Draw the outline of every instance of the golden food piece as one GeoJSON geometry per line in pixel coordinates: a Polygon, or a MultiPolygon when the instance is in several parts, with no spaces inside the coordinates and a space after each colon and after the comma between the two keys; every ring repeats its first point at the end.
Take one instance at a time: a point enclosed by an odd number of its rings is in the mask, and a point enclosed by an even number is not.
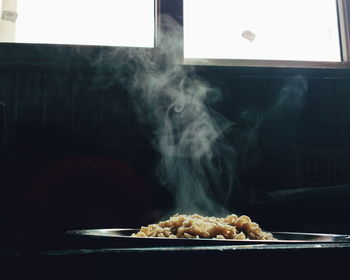
{"type": "Polygon", "coordinates": [[[135,237],[154,237],[177,238],[212,238],[216,239],[261,240],[271,240],[275,239],[271,233],[262,230],[257,223],[251,221],[250,217],[243,215],[238,217],[237,215],[232,214],[224,218],[210,217],[205,217],[197,214],[189,215],[181,215],[177,214],[164,221],[162,221],[157,224],[151,224],[146,227],[141,227],[139,232],[132,234],[135,237]]]}

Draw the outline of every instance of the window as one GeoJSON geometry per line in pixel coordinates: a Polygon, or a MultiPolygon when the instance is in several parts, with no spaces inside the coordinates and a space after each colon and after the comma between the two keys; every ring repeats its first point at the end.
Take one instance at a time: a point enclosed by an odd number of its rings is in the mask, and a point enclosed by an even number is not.
{"type": "Polygon", "coordinates": [[[276,65],[278,61],[282,61],[286,64],[293,61],[302,62],[313,62],[340,63],[346,60],[346,54],[342,53],[342,44],[341,37],[342,33],[338,27],[348,23],[340,21],[346,19],[338,16],[338,4],[343,1],[329,0],[234,0],[184,0],[184,57],[187,61],[207,64],[224,62],[229,64],[235,61],[243,64],[252,62],[265,64],[269,60],[271,65],[276,65]]]}
{"type": "Polygon", "coordinates": [[[74,0],[2,0],[2,18],[0,26],[0,41],[7,42],[32,43],[67,44],[143,47],[154,47],[154,33],[155,25],[154,0],[100,0],[96,1],[74,0]]]}
{"type": "MultiPolygon", "coordinates": [[[[138,47],[152,48],[156,46],[157,30],[162,30],[156,26],[158,22],[157,12],[169,14],[183,25],[183,43],[179,51],[181,60],[186,64],[203,65],[307,67],[316,68],[349,68],[350,46],[349,18],[350,14],[350,0],[175,0],[23,0],[0,0],[1,9],[0,32],[0,42],[111,46],[138,47]]],[[[54,47],[41,45],[41,49],[46,48],[48,59],[53,59],[49,53],[54,47]]],[[[10,45],[1,47],[8,49],[10,45]]],[[[5,59],[10,60],[8,55],[5,59]]]]}

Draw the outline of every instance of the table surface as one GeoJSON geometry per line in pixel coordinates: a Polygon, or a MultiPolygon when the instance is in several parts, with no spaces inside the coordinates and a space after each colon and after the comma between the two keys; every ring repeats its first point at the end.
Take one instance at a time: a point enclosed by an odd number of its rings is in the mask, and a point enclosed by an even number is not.
{"type": "Polygon", "coordinates": [[[53,274],[58,279],[105,279],[120,275],[127,275],[132,279],[140,278],[153,279],[204,279],[222,277],[232,275],[247,278],[260,277],[267,274],[269,279],[281,279],[281,275],[287,274],[292,277],[310,277],[312,278],[325,276],[334,278],[348,273],[348,261],[350,257],[350,241],[341,243],[304,243],[282,244],[264,244],[213,246],[179,246],[127,247],[121,248],[111,247],[85,246],[81,243],[73,248],[59,248],[51,244],[51,248],[37,248],[33,247],[25,249],[18,248],[12,249],[0,250],[0,259],[3,269],[12,274],[12,279],[21,279],[31,277],[38,279],[53,279],[53,274]]]}
{"type": "Polygon", "coordinates": [[[101,244],[101,246],[90,246],[82,244],[78,244],[73,248],[69,248],[69,244],[67,247],[55,249],[55,245],[51,243],[51,248],[33,248],[33,246],[25,249],[17,248],[12,249],[8,248],[0,251],[0,256],[4,257],[17,256],[42,255],[42,256],[59,255],[77,255],[100,254],[120,254],[131,253],[136,254],[136,253],[159,252],[177,253],[196,252],[227,252],[238,253],[244,251],[265,251],[267,252],[280,250],[281,251],[299,251],[312,250],[314,251],[320,249],[325,250],[329,249],[330,250],[341,249],[350,252],[350,242],[319,243],[313,242],[311,243],[292,243],[270,244],[227,245],[221,246],[213,245],[215,246],[160,246],[138,247],[106,247],[101,244]]]}

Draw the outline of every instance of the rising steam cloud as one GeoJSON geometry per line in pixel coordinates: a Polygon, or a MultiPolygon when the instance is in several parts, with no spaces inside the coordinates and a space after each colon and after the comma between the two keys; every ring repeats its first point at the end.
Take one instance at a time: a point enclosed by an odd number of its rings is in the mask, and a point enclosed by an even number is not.
{"type": "Polygon", "coordinates": [[[161,30],[159,46],[153,54],[148,50],[125,50],[113,54],[117,58],[112,60],[116,78],[122,81],[124,85],[128,85],[128,90],[137,112],[140,122],[147,124],[154,132],[152,141],[153,145],[160,155],[157,171],[157,176],[160,182],[169,189],[175,198],[176,208],[173,212],[190,213],[196,212],[209,215],[218,215],[227,213],[226,208],[233,188],[235,169],[235,151],[226,141],[224,135],[231,128],[231,123],[212,108],[213,103],[220,99],[220,91],[197,77],[190,67],[185,67],[179,63],[179,50],[181,50],[181,29],[177,23],[169,17],[163,16],[161,27],[167,31],[161,30]]]}
{"type": "Polygon", "coordinates": [[[301,109],[304,105],[304,100],[305,94],[308,90],[308,86],[307,82],[303,77],[299,75],[288,79],[284,86],[279,90],[278,94],[273,102],[273,103],[269,109],[265,114],[267,119],[275,118],[278,114],[289,112],[290,117],[298,117],[301,109]]]}
{"type": "Polygon", "coordinates": [[[154,148],[159,152],[160,158],[157,169],[157,176],[161,184],[167,187],[174,196],[176,205],[173,212],[186,213],[198,213],[208,215],[223,215],[228,213],[233,191],[237,184],[237,179],[235,174],[237,158],[244,163],[244,159],[248,161],[252,161],[248,154],[259,149],[257,142],[259,128],[264,118],[271,118],[290,105],[297,107],[302,100],[302,95],[307,87],[303,79],[295,79],[283,89],[269,111],[263,114],[252,111],[246,111],[242,113],[241,120],[246,123],[243,129],[232,128],[236,132],[237,151],[225,140],[225,134],[231,130],[233,124],[213,109],[213,105],[221,98],[220,91],[199,78],[190,67],[184,67],[179,60],[179,52],[182,48],[181,33],[181,28],[175,21],[168,17],[162,15],[162,20],[159,45],[154,54],[148,50],[118,49],[100,59],[108,58],[116,78],[126,86],[136,110],[139,121],[149,126],[153,132],[152,141],[154,148]],[[237,152],[242,156],[238,158],[237,152]]]}
{"type": "Polygon", "coordinates": [[[168,30],[162,33],[158,56],[158,61],[143,60],[139,61],[144,67],[145,71],[135,76],[134,85],[137,92],[143,92],[144,100],[134,96],[135,105],[148,116],[148,120],[152,123],[155,133],[154,144],[161,156],[156,173],[161,183],[170,189],[175,198],[176,208],[173,212],[189,213],[198,212],[203,214],[214,215],[223,214],[233,187],[234,161],[235,151],[225,141],[224,134],[230,127],[230,122],[211,108],[212,102],[212,96],[218,97],[220,92],[195,76],[191,69],[179,65],[178,56],[181,40],[179,40],[181,33],[178,25],[172,19],[166,18],[162,26],[168,30]]]}

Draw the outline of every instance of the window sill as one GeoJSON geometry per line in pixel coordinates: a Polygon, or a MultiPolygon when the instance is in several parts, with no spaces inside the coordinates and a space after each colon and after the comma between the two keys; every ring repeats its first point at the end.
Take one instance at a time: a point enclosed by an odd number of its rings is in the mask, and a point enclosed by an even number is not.
{"type": "Polygon", "coordinates": [[[270,64],[262,65],[241,65],[238,63],[234,65],[215,63],[209,64],[196,64],[184,63],[184,67],[194,68],[196,73],[206,76],[242,77],[287,77],[300,76],[312,78],[349,78],[350,72],[350,65],[341,63],[335,67],[335,64],[321,67],[320,65],[298,66],[297,64],[291,65],[268,65],[270,64]]]}
{"type": "MultiPolygon", "coordinates": [[[[117,47],[94,46],[59,45],[4,43],[0,43],[0,69],[17,71],[27,69],[31,71],[35,70],[52,71],[91,71],[96,72],[96,69],[108,72],[114,69],[113,61],[117,59],[122,59],[125,52],[134,52],[136,56],[139,51],[147,52],[154,55],[157,49],[117,47]]],[[[275,62],[272,64],[261,63],[258,65],[253,61],[242,65],[240,61],[236,61],[235,65],[229,65],[227,60],[213,61],[210,64],[196,61],[186,61],[183,65],[184,68],[194,69],[196,73],[206,76],[239,77],[287,77],[299,75],[306,77],[327,78],[349,78],[350,70],[350,65],[343,63],[315,64],[307,65],[289,64],[283,63],[279,65],[275,62]]]]}
{"type": "Polygon", "coordinates": [[[97,68],[113,68],[112,63],[114,59],[122,58],[126,51],[136,53],[140,51],[153,53],[153,48],[134,48],[120,47],[98,46],[74,45],[33,44],[15,43],[0,43],[0,69],[15,70],[27,68],[34,69],[49,69],[57,71],[64,70],[69,71],[89,69],[94,70],[97,68]]]}

